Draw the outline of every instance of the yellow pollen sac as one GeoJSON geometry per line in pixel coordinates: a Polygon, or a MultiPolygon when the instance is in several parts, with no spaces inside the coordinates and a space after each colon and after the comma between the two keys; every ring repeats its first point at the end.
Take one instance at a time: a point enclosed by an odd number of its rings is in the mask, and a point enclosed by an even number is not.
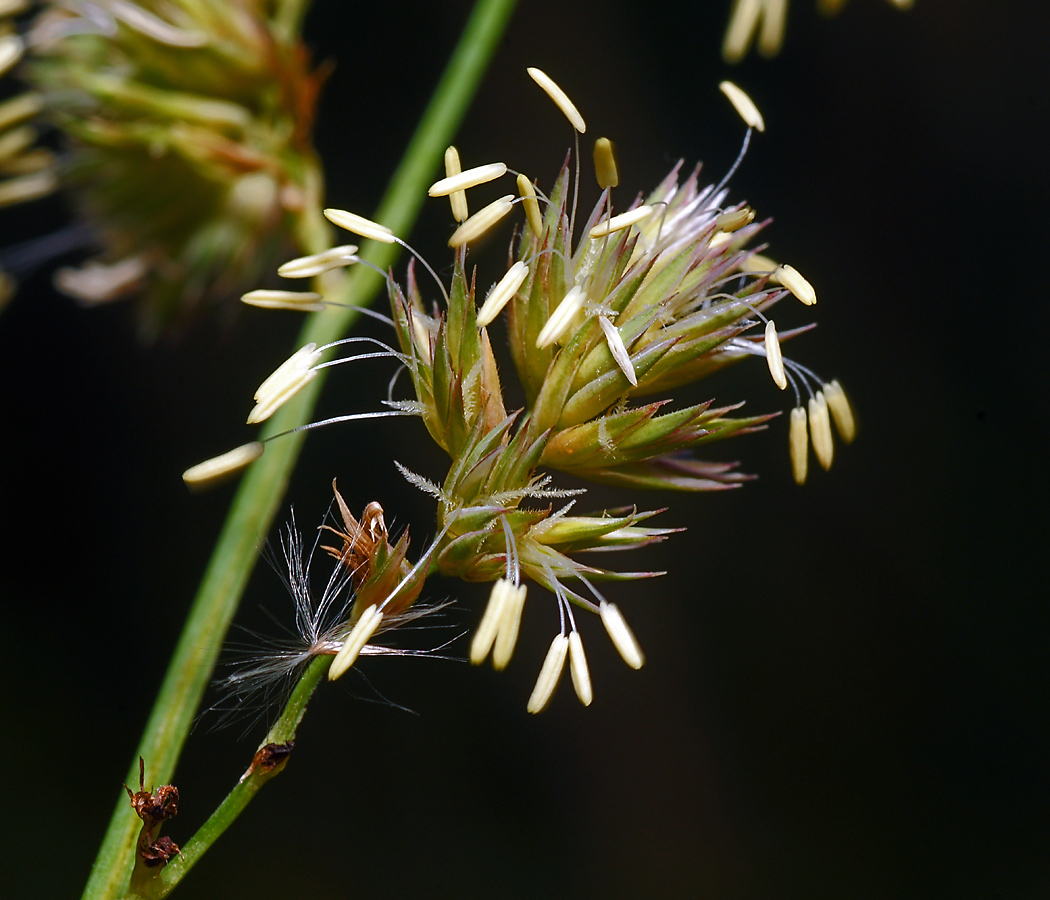
{"type": "Polygon", "coordinates": [[[750,44],[764,6],[764,0],[736,0],[729,25],[724,39],[722,51],[723,57],[729,63],[739,62],[745,55],[750,44]]]}
{"type": "Polygon", "coordinates": [[[578,285],[574,285],[552,314],[538,336],[536,343],[537,349],[543,349],[558,341],[568,329],[576,315],[581,310],[586,299],[586,294],[583,288],[578,285]]]}
{"type": "Polygon", "coordinates": [[[191,490],[196,491],[206,489],[218,484],[233,476],[263,454],[265,445],[257,440],[240,446],[221,455],[198,464],[186,470],[182,476],[185,483],[191,490]]]}
{"type": "Polygon", "coordinates": [[[534,714],[541,712],[547,706],[560,679],[564,666],[569,644],[568,638],[564,635],[558,635],[553,641],[542,665],[533,691],[527,703],[527,712],[534,714]]]}
{"type": "Polygon", "coordinates": [[[54,171],[49,170],[27,175],[19,176],[0,182],[0,207],[16,204],[40,198],[54,192],[58,187],[58,178],[54,171]]]}
{"type": "Polygon", "coordinates": [[[258,402],[249,415],[246,424],[256,424],[267,419],[286,402],[293,397],[316,376],[317,372],[313,367],[322,354],[316,348],[316,344],[311,342],[301,348],[273,372],[258,388],[253,398],[258,402]]]}
{"type": "Polygon", "coordinates": [[[577,132],[583,134],[586,130],[586,126],[582,116],[563,90],[544,72],[538,68],[530,67],[526,70],[531,78],[544,90],[570,122],[577,132]]]}
{"type": "Polygon", "coordinates": [[[770,258],[761,254],[753,253],[743,260],[740,267],[743,272],[761,274],[770,274],[770,281],[776,281],[776,271],[778,264],[770,258]]]}
{"type": "Polygon", "coordinates": [[[790,418],[789,439],[789,449],[794,479],[797,484],[802,485],[806,481],[808,466],[808,448],[807,417],[805,409],[800,406],[792,409],[790,418]]]}
{"type": "Polygon", "coordinates": [[[592,228],[589,233],[590,238],[595,239],[631,226],[647,218],[652,214],[655,207],[644,205],[601,222],[592,228]]]}
{"type": "Polygon", "coordinates": [[[537,239],[541,239],[544,231],[538,203],[533,185],[525,175],[519,174],[517,178],[517,187],[522,200],[529,228],[537,239]]]}
{"type": "Polygon", "coordinates": [[[848,444],[852,442],[856,433],[855,423],[851,407],[845,393],[836,379],[823,386],[823,392],[833,421],[843,441],[848,444]]]}
{"type": "Polygon", "coordinates": [[[825,397],[821,391],[817,391],[808,403],[811,438],[814,452],[820,465],[827,471],[833,462],[833,444],[828,409],[825,397]]]}
{"type": "Polygon", "coordinates": [[[497,670],[503,670],[510,661],[517,640],[523,608],[527,590],[524,584],[516,586],[507,581],[509,586],[506,592],[506,599],[502,607],[500,620],[493,650],[493,667],[497,670]]]}
{"type": "Polygon", "coordinates": [[[285,278],[312,278],[334,268],[350,265],[355,261],[358,248],[356,245],[340,245],[319,253],[294,259],[282,264],[278,269],[278,274],[285,278]]]}
{"type": "Polygon", "coordinates": [[[774,270],[774,277],[798,299],[805,305],[812,305],[816,303],[816,295],[815,290],[809,282],[793,267],[783,263],[774,270]]]}
{"type": "Polygon", "coordinates": [[[0,38],[0,76],[6,73],[18,63],[21,59],[25,50],[25,46],[21,38],[13,34],[8,34],[0,38]]]}
{"type": "Polygon", "coordinates": [[[494,320],[506,304],[515,294],[529,273],[529,267],[520,261],[514,264],[492,290],[485,300],[477,315],[477,326],[484,327],[494,320]]]}
{"type": "Polygon", "coordinates": [[[245,304],[262,308],[301,311],[320,311],[324,309],[321,295],[313,292],[300,292],[277,290],[257,289],[242,295],[241,299],[245,304]]]}
{"type": "MultiPolygon", "coordinates": [[[[465,192],[461,190],[452,192],[449,197],[453,218],[458,222],[464,221],[469,215],[465,192]]],[[[452,177],[462,172],[457,147],[451,145],[446,149],[444,158],[446,177],[452,177]]]]}
{"type": "Polygon", "coordinates": [[[343,646],[334,658],[328,673],[329,680],[333,681],[337,679],[351,667],[368,641],[375,633],[383,619],[383,613],[378,610],[377,606],[371,605],[363,612],[344,642],[343,646]]]}
{"type": "Polygon", "coordinates": [[[499,578],[493,585],[488,603],[472,640],[469,657],[471,664],[478,665],[482,663],[489,653],[496,638],[508,596],[509,591],[514,589],[512,582],[499,578]]]}
{"type": "Polygon", "coordinates": [[[577,631],[573,631],[569,636],[568,640],[570,668],[570,672],[575,691],[581,703],[585,706],[589,706],[593,699],[593,693],[589,670],[581,639],[577,631]]]}
{"type": "Polygon", "coordinates": [[[632,386],[637,386],[637,377],[628,352],[618,329],[610,320],[603,315],[598,317],[600,326],[603,331],[607,344],[614,359],[632,386]]]}
{"type": "Polygon", "coordinates": [[[727,232],[731,233],[736,231],[753,221],[755,217],[755,211],[749,207],[745,206],[738,210],[721,214],[716,218],[715,223],[718,228],[723,232],[727,232]]]}
{"type": "Polygon", "coordinates": [[[603,190],[618,186],[618,170],[614,154],[614,148],[612,143],[608,138],[602,137],[595,142],[593,155],[597,182],[603,190]]]}
{"type": "Polygon", "coordinates": [[[741,89],[733,83],[728,81],[722,81],[719,86],[723,93],[730,101],[747,126],[764,133],[765,128],[763,118],[751,98],[741,89]]]}
{"type": "Polygon", "coordinates": [[[395,236],[391,230],[380,224],[344,210],[330,208],[324,210],[324,216],[337,226],[360,236],[385,243],[395,243],[395,236]]]}
{"type": "Polygon", "coordinates": [[[762,24],[758,39],[758,52],[764,57],[769,58],[775,56],[782,47],[787,11],[787,0],[766,0],[762,24]]]}
{"type": "Polygon", "coordinates": [[[23,122],[41,112],[44,107],[42,96],[35,93],[24,93],[0,103],[0,132],[4,131],[13,125],[23,122]]]}
{"type": "Polygon", "coordinates": [[[435,182],[428,190],[429,197],[441,197],[485,183],[489,182],[506,174],[507,168],[505,164],[501,162],[477,167],[463,171],[435,182]]]}
{"type": "Polygon", "coordinates": [[[625,662],[633,669],[640,669],[644,664],[645,658],[635,637],[616,605],[602,600],[599,610],[601,619],[611,640],[625,662]]]}
{"type": "Polygon", "coordinates": [[[774,322],[771,318],[767,322],[765,330],[765,339],[764,343],[768,367],[775,384],[782,390],[787,388],[787,380],[780,345],[774,322]]]}
{"type": "Polygon", "coordinates": [[[512,195],[506,195],[484,207],[461,224],[452,235],[448,242],[448,247],[457,248],[478,238],[496,224],[512,210],[512,195]]]}

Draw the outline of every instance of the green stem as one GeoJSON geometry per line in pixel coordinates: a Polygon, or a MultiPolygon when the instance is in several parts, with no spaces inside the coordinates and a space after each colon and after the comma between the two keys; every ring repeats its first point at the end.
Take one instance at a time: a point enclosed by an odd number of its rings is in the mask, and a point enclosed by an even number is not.
{"type": "MultiPolygon", "coordinates": [[[[237,784],[211,816],[181,849],[181,853],[156,875],[147,889],[140,891],[140,895],[151,899],[166,896],[202,857],[248,805],[262,787],[280,772],[284,763],[269,771],[257,766],[237,784]]],[[[285,744],[294,739],[297,728],[305,713],[306,706],[315,689],[330,667],[333,657],[323,656],[314,659],[304,672],[288,700],[280,717],[270,730],[260,747],[270,744],[285,744]]]]}
{"type": "MultiPolygon", "coordinates": [[[[299,433],[269,444],[266,453],[249,468],[239,487],[167,671],[127,777],[128,784],[138,779],[137,762],[139,755],[146,760],[149,781],[158,784],[170,781],[227,631],[257,557],[260,536],[267,534],[282,498],[305,434],[299,433]]],[[[374,217],[400,235],[408,234],[423,202],[427,183],[431,180],[509,20],[516,0],[478,0],[457,46],[374,217]]],[[[139,824],[122,793],[115,808],[83,895],[84,900],[98,900],[123,896],[133,866],[135,841],[139,824]]],[[[353,309],[330,308],[308,319],[297,346],[309,341],[327,343],[344,335],[359,314],[353,309]]],[[[324,379],[317,378],[272,418],[263,438],[308,422],[324,379]]],[[[343,300],[366,303],[383,282],[380,276],[360,265],[346,278],[343,300]]],[[[392,265],[398,246],[371,243],[362,255],[383,269],[392,265]]]]}

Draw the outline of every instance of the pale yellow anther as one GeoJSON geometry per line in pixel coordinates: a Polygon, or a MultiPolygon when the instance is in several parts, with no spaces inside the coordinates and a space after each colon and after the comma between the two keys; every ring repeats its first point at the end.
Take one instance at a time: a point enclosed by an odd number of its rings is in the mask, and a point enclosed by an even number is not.
{"type": "Polygon", "coordinates": [[[346,244],[334,247],[319,253],[293,259],[281,265],[278,269],[278,274],[285,278],[307,278],[314,277],[334,268],[347,266],[356,261],[357,245],[346,244]]]}
{"type": "Polygon", "coordinates": [[[825,397],[821,391],[817,391],[814,396],[810,398],[808,403],[810,435],[815,455],[822,468],[829,469],[833,460],[833,443],[828,409],[825,397]]]}
{"type": "Polygon", "coordinates": [[[640,669],[644,664],[645,658],[635,637],[616,605],[602,600],[599,610],[601,619],[611,640],[625,662],[633,669],[640,669]]]}
{"type": "Polygon", "coordinates": [[[541,330],[537,338],[536,345],[537,349],[543,349],[560,340],[582,308],[586,300],[585,289],[578,285],[574,285],[551,315],[548,321],[541,330]]]}
{"type": "Polygon", "coordinates": [[[517,187],[522,200],[529,228],[537,239],[542,239],[544,231],[542,219],[534,187],[525,175],[519,174],[517,178],[517,187]]]}
{"type": "Polygon", "coordinates": [[[523,608],[526,597],[526,586],[523,584],[516,586],[507,581],[506,598],[502,606],[500,620],[493,650],[493,667],[497,670],[502,670],[509,663],[517,640],[523,608]]]}
{"type": "Polygon", "coordinates": [[[311,342],[298,350],[267,378],[256,391],[254,398],[257,402],[247,420],[247,424],[256,424],[270,417],[277,409],[294,396],[317,375],[314,365],[322,354],[316,348],[316,344],[311,342]]]}
{"type": "MultiPolygon", "coordinates": [[[[463,222],[469,214],[465,191],[453,191],[449,196],[450,205],[453,217],[457,222],[463,222]]],[[[452,177],[462,172],[458,149],[454,146],[450,145],[445,152],[444,160],[446,177],[452,177]]]]}
{"type": "Polygon", "coordinates": [[[854,417],[849,401],[837,380],[833,380],[823,386],[823,391],[830,414],[837,430],[845,443],[851,443],[855,437],[856,429],[854,417]]]}
{"type": "Polygon", "coordinates": [[[477,314],[477,326],[484,327],[491,323],[498,315],[507,303],[516,293],[529,273],[529,267],[520,261],[513,264],[504,276],[491,290],[477,314]]]}
{"type": "Polygon", "coordinates": [[[56,288],[65,294],[86,305],[101,305],[123,297],[138,286],[149,270],[147,260],[142,255],[134,255],[110,264],[91,259],[79,267],[62,267],[55,272],[52,280],[56,288]]]}
{"type": "Polygon", "coordinates": [[[0,183],[0,207],[28,201],[43,197],[55,191],[58,187],[58,176],[52,169],[32,174],[11,178],[0,183]]]}
{"type": "Polygon", "coordinates": [[[16,15],[29,9],[32,5],[30,0],[0,0],[0,17],[4,17],[16,15]]]}
{"type": "Polygon", "coordinates": [[[344,210],[331,208],[323,210],[325,217],[337,226],[360,236],[385,243],[395,243],[395,236],[389,228],[373,221],[344,210]]]}
{"type": "Polygon", "coordinates": [[[723,231],[717,231],[709,238],[708,243],[709,248],[716,249],[727,245],[733,241],[734,237],[731,232],[723,231]]]}
{"type": "Polygon", "coordinates": [[[268,309],[279,309],[299,311],[319,311],[324,309],[321,295],[313,292],[299,292],[279,290],[257,289],[242,295],[241,299],[245,304],[268,309]]]}
{"type": "Polygon", "coordinates": [[[25,45],[21,38],[14,34],[7,34],[0,38],[0,76],[4,75],[20,61],[24,53],[25,45]]]}
{"type": "Polygon", "coordinates": [[[816,303],[816,293],[812,285],[793,267],[783,263],[774,270],[774,277],[798,299],[805,305],[812,305],[816,303]]]}
{"type": "Polygon", "coordinates": [[[414,343],[423,361],[428,365],[432,364],[431,332],[428,327],[426,316],[414,308],[411,313],[411,321],[414,343]]]}
{"type": "Polygon", "coordinates": [[[34,143],[37,137],[37,130],[30,125],[26,125],[0,134],[0,163],[5,163],[20,154],[34,143]]]}
{"type": "Polygon", "coordinates": [[[741,270],[748,273],[770,274],[770,281],[777,281],[775,270],[779,267],[776,262],[767,256],[757,253],[753,253],[743,260],[740,266],[741,270]]]}
{"type": "Polygon", "coordinates": [[[789,436],[789,450],[794,479],[799,486],[805,483],[808,470],[808,440],[807,417],[805,409],[800,406],[792,409],[790,417],[789,436]]]}
{"type": "Polygon", "coordinates": [[[787,12],[787,0],[765,0],[762,25],[758,38],[757,46],[760,54],[767,58],[774,56],[778,53],[782,46],[787,12]]]}
{"type": "Polygon", "coordinates": [[[599,324],[603,331],[608,346],[615,361],[632,386],[637,386],[637,377],[627,349],[617,328],[606,316],[599,316],[599,324]]]}
{"type": "Polygon", "coordinates": [[[769,319],[766,324],[764,345],[768,367],[775,384],[782,390],[787,388],[787,380],[779,341],[773,319],[769,319]]]}
{"type": "Polygon", "coordinates": [[[221,455],[198,464],[186,470],[182,476],[185,483],[193,491],[205,489],[220,483],[237,473],[263,454],[265,444],[255,441],[240,446],[221,455]]]}
{"type": "Polygon", "coordinates": [[[470,662],[474,665],[478,665],[482,663],[490,651],[497,635],[502,616],[502,612],[507,600],[508,590],[513,590],[513,583],[501,578],[494,582],[486,608],[473,637],[469,655],[470,662]]]}
{"type": "Polygon", "coordinates": [[[754,34],[765,0],[736,0],[733,8],[729,25],[724,38],[722,53],[725,60],[730,63],[735,63],[740,61],[746,53],[754,34]]]}
{"type": "Polygon", "coordinates": [[[654,207],[647,205],[643,205],[600,222],[590,230],[589,235],[592,239],[600,238],[606,235],[629,227],[649,217],[654,212],[654,207]]]}
{"type": "Polygon", "coordinates": [[[565,635],[558,635],[553,641],[541,667],[535,686],[527,704],[527,711],[534,714],[540,712],[547,706],[560,679],[568,650],[569,641],[565,635]]]}
{"type": "Polygon", "coordinates": [[[764,121],[755,104],[747,94],[735,84],[729,81],[722,81],[719,87],[733,105],[737,112],[749,127],[761,131],[765,130],[764,121]]]}
{"type": "Polygon", "coordinates": [[[529,67],[527,71],[531,78],[544,90],[570,122],[579,134],[585,133],[586,127],[583,117],[562,89],[543,71],[537,68],[529,67]]]}
{"type": "Polygon", "coordinates": [[[12,126],[35,116],[43,109],[43,100],[41,95],[34,93],[24,93],[0,103],[0,132],[12,126]]]}
{"type": "Polygon", "coordinates": [[[740,209],[734,211],[723,213],[716,217],[715,224],[721,231],[731,233],[736,231],[753,221],[755,217],[755,211],[749,207],[745,206],[740,209]]]}
{"type": "Polygon", "coordinates": [[[376,605],[371,605],[364,611],[345,640],[342,647],[333,660],[328,672],[328,678],[333,681],[337,679],[347,671],[355,662],[364,647],[379,627],[383,618],[383,614],[376,605]]]}
{"type": "Polygon", "coordinates": [[[618,170],[615,158],[613,144],[608,138],[602,137],[595,142],[593,155],[597,182],[603,190],[618,186],[618,170]]]}
{"type": "Polygon", "coordinates": [[[570,671],[575,691],[581,703],[585,706],[589,706],[594,698],[589,670],[581,639],[577,631],[572,631],[569,636],[568,640],[570,671]]]}
{"type": "Polygon", "coordinates": [[[448,241],[448,247],[456,248],[477,239],[506,216],[512,209],[512,195],[506,195],[489,204],[470,217],[459,226],[448,241]]]}
{"type": "Polygon", "coordinates": [[[429,188],[428,193],[430,197],[443,197],[457,191],[465,190],[496,179],[505,174],[507,170],[505,163],[499,162],[475,167],[437,181],[429,188]]]}

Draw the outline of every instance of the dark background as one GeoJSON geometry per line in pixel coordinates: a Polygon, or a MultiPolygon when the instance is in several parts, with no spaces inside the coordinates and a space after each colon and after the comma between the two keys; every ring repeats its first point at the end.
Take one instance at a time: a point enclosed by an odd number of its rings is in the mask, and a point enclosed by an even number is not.
{"type": "MultiPolygon", "coordinates": [[[[661,581],[611,588],[649,657],[640,673],[623,666],[594,618],[581,621],[595,684],[595,704],[583,710],[565,684],[545,715],[527,716],[524,705],[556,622],[552,601],[533,590],[514,662],[504,674],[439,660],[366,660],[360,668],[382,694],[416,714],[378,703],[362,682],[320,691],[301,730],[294,760],[184,883],[186,897],[419,897],[1032,898],[1050,895],[1046,472],[1047,16],[1044,3],[921,0],[905,15],[876,0],[853,0],[837,20],[820,19],[809,0],[794,3],[783,55],[728,68],[718,54],[729,2],[673,3],[524,2],[457,141],[466,166],[500,158],[550,184],[571,133],[523,71],[539,64],[568,89],[596,135],[617,140],[624,196],[652,187],[678,158],[703,159],[713,181],[731,164],[744,129],[716,85],[729,76],[753,95],[768,123],[733,182],[733,194],[773,217],[770,254],[796,265],[817,287],[819,328],[792,345],[792,355],[847,386],[859,415],[859,439],[800,490],[790,480],[785,423],[712,449],[763,477],[738,492],[650,497],[595,490],[590,502],[670,504],[661,521],[690,529],[646,554],[644,565],[670,571],[661,581]]],[[[247,312],[232,326],[201,323],[176,341],[140,347],[130,306],[87,311],[52,293],[41,273],[0,319],[0,594],[3,598],[3,896],[62,898],[79,894],[232,491],[190,497],[178,476],[186,466],[253,436],[242,423],[256,384],[289,352],[298,320],[247,312]]],[[[319,2],[308,20],[309,43],[340,64],[325,93],[319,136],[334,206],[371,210],[465,20],[468,3],[353,6],[319,2]]],[[[332,428],[309,440],[287,497],[303,525],[321,520],[335,475],[354,508],[376,498],[420,539],[433,527],[429,503],[399,480],[392,457],[436,477],[442,469],[414,420],[332,428]]],[[[213,730],[207,716],[193,733],[175,777],[183,801],[169,834],[185,841],[242,772],[263,728],[213,730]]],[[[684,393],[777,411],[785,401],[756,362],[684,393]]],[[[370,408],[389,370],[337,371],[320,413],[370,408]]],[[[272,630],[259,606],[290,622],[290,608],[274,573],[261,565],[246,595],[243,623],[272,630]]],[[[58,202],[0,217],[8,242],[62,224],[58,202]]],[[[432,202],[411,239],[432,260],[442,262],[448,206],[432,202]]],[[[427,594],[464,600],[450,627],[468,628],[482,609],[484,589],[433,580],[427,594]]],[[[485,284],[499,276],[502,244],[476,256],[485,284]]],[[[798,304],[777,315],[780,328],[809,321],[798,304]]]]}

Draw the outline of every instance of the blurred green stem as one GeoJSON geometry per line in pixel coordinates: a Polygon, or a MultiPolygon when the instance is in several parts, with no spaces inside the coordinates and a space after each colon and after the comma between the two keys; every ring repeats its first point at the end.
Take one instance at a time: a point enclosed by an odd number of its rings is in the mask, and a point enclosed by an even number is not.
{"type": "MultiPolygon", "coordinates": [[[[258,553],[260,536],[268,533],[305,436],[302,432],[269,444],[266,453],[249,468],[239,487],[185,625],[126,779],[128,783],[137,783],[139,756],[146,761],[148,782],[155,785],[169,782],[258,553]]],[[[459,124],[509,20],[516,0],[478,0],[457,46],[374,217],[400,235],[409,233],[446,148],[459,124]]],[[[123,897],[132,869],[139,822],[121,793],[83,895],[84,900],[123,897]]],[[[331,308],[308,319],[296,347],[308,342],[326,343],[344,336],[358,315],[355,309],[331,308]]],[[[316,378],[296,399],[277,412],[263,432],[263,438],[308,422],[324,379],[316,378]]],[[[346,303],[367,303],[382,284],[381,276],[364,266],[357,266],[346,279],[341,298],[346,303]]],[[[370,242],[361,255],[384,270],[397,258],[398,246],[370,242]]],[[[319,246],[303,248],[310,252],[324,248],[319,246]]]]}

